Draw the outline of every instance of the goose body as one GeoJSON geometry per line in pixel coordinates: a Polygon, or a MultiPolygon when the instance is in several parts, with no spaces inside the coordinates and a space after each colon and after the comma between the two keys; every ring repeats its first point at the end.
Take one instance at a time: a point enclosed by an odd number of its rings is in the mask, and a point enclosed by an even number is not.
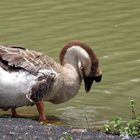
{"type": "Polygon", "coordinates": [[[102,75],[98,60],[95,54],[90,47],[85,44],[78,41],[74,41],[67,43],[61,51],[60,56],[60,60],[61,64],[56,63],[53,59],[41,53],[33,51],[29,51],[29,50],[21,47],[15,46],[9,46],[5,47],[0,45],[0,108],[4,110],[10,109],[15,111],[16,108],[21,106],[28,105],[32,105],[36,104],[39,114],[40,120],[44,120],[46,119],[43,106],[43,101],[48,101],[57,104],[68,101],[70,99],[75,96],[79,89],[83,78],[85,82],[85,91],[89,91],[93,81],[99,82],[101,79],[101,75],[102,75]]]}

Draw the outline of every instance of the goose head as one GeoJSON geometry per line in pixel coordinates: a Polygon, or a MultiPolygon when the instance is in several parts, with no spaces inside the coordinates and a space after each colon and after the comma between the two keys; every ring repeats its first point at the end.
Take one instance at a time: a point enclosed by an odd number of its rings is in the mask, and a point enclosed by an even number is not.
{"type": "Polygon", "coordinates": [[[100,82],[102,78],[102,72],[99,65],[99,61],[94,52],[88,45],[79,41],[72,41],[68,43],[67,43],[61,51],[60,56],[60,61],[62,66],[63,66],[68,63],[72,65],[76,68],[79,75],[84,81],[85,87],[85,91],[88,92],[89,92],[94,81],[96,82],[100,82]]]}

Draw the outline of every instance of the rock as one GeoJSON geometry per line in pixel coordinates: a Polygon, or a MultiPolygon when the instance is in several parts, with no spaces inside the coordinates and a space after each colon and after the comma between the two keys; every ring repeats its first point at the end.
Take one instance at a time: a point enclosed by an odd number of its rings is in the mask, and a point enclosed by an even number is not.
{"type": "MultiPolygon", "coordinates": [[[[29,119],[21,118],[2,117],[0,117],[0,140],[60,140],[64,134],[69,134],[73,139],[74,140],[121,140],[121,138],[119,136],[107,135],[105,133],[99,132],[95,132],[85,129],[81,129],[71,128],[63,126],[50,125],[46,125],[42,124],[37,121],[29,119]]],[[[137,139],[132,139],[135,140],[137,139]]]]}

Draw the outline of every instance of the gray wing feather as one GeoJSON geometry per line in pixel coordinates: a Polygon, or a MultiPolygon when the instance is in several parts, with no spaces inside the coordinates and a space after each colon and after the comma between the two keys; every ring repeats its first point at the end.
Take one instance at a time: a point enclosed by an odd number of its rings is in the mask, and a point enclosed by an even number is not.
{"type": "Polygon", "coordinates": [[[53,60],[50,58],[38,52],[33,51],[29,51],[29,50],[22,47],[11,46],[5,47],[1,46],[0,49],[0,58],[5,61],[8,62],[8,66],[14,66],[16,69],[16,67],[24,69],[32,73],[36,73],[37,72],[41,69],[45,68],[49,69],[51,63],[53,64],[53,60]]]}

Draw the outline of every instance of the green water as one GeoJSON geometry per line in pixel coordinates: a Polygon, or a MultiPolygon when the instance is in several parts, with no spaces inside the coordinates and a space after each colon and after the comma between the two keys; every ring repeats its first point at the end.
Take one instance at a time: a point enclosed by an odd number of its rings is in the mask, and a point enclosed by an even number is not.
{"type": "MultiPolygon", "coordinates": [[[[131,118],[130,108],[128,107],[129,101],[132,99],[136,101],[136,111],[139,112],[140,108],[140,54],[140,0],[61,0],[57,1],[51,0],[4,0],[0,2],[0,44],[4,45],[11,44],[15,44],[45,53],[52,57],[59,62],[59,53],[63,45],[68,41],[77,39],[88,43],[95,51],[100,61],[103,73],[103,81],[99,84],[95,83],[90,93],[86,94],[82,85],[78,95],[73,99],[66,103],[59,105],[54,105],[46,102],[46,114],[49,116],[54,116],[65,122],[65,125],[70,125],[78,127],[87,127],[87,123],[85,117],[86,115],[90,127],[94,127],[101,126],[106,121],[115,115],[128,119],[131,118]]],[[[35,107],[24,107],[17,110],[20,112],[24,112],[38,115],[35,107]]]]}

